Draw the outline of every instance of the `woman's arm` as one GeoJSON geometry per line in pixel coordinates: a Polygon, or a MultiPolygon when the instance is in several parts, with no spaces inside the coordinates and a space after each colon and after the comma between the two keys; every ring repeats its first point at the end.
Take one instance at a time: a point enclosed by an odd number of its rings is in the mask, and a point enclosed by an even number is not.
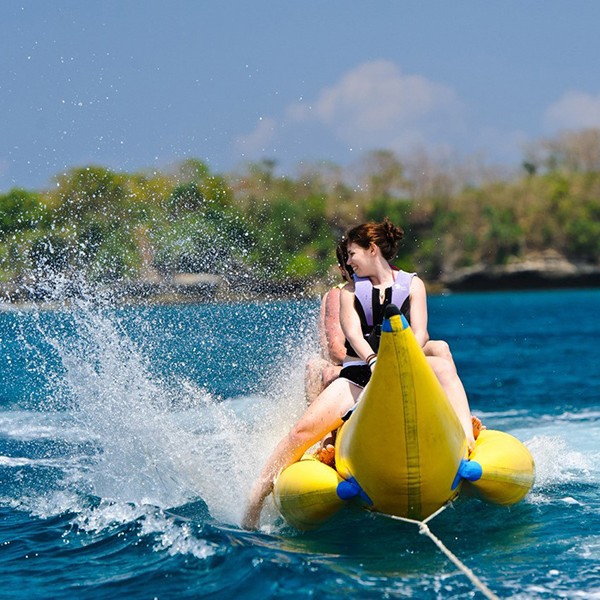
{"type": "Polygon", "coordinates": [[[413,276],[410,287],[410,326],[420,346],[423,347],[429,339],[427,327],[428,322],[426,289],[424,283],[418,276],[413,276]]]}
{"type": "Polygon", "coordinates": [[[345,343],[345,337],[340,324],[340,300],[341,290],[336,287],[329,291],[325,299],[324,314],[324,330],[326,345],[326,355],[333,364],[337,365],[341,365],[346,354],[345,343]]]}
{"type": "Polygon", "coordinates": [[[323,296],[320,303],[318,326],[319,346],[321,354],[324,359],[328,359],[327,352],[326,324],[326,317],[325,319],[327,301],[330,291],[327,291],[323,296]]]}

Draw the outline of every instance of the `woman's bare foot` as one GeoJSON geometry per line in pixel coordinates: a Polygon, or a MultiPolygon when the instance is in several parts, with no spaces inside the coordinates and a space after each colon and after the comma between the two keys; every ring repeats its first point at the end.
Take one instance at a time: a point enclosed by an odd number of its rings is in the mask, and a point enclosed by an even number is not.
{"type": "Polygon", "coordinates": [[[473,415],[472,416],[471,418],[472,420],[473,436],[475,440],[477,439],[481,431],[486,429],[486,427],[484,426],[479,418],[473,415]]]}
{"type": "Polygon", "coordinates": [[[332,444],[327,444],[320,447],[316,452],[314,456],[321,462],[335,469],[335,448],[332,444]]]}

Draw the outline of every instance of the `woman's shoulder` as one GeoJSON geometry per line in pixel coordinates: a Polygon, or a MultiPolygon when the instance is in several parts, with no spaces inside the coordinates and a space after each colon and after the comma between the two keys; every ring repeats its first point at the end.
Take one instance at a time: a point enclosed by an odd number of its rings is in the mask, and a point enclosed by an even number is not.
{"type": "Polygon", "coordinates": [[[355,281],[346,282],[344,286],[339,289],[340,297],[341,298],[346,297],[344,296],[354,295],[355,293],[355,281]]]}
{"type": "Polygon", "coordinates": [[[411,273],[410,289],[411,293],[418,291],[426,291],[425,285],[423,281],[419,276],[419,275],[415,273],[411,273]]]}
{"type": "Polygon", "coordinates": [[[394,278],[395,284],[404,286],[409,287],[412,285],[413,280],[418,278],[418,275],[414,272],[408,272],[401,269],[395,268],[393,272],[394,274],[394,278]]]}

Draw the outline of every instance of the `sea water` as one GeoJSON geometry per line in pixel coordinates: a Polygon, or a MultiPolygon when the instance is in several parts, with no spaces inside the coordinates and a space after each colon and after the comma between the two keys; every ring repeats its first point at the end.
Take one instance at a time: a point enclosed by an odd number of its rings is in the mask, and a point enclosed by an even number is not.
{"type": "MultiPolygon", "coordinates": [[[[372,598],[482,598],[472,581],[414,526],[362,511],[344,511],[319,530],[301,533],[286,525],[269,502],[264,509],[259,532],[246,532],[239,526],[249,488],[271,450],[303,411],[303,365],[316,348],[317,300],[171,306],[115,307],[100,295],[88,292],[71,302],[44,309],[4,306],[0,316],[0,598],[281,598],[323,597],[372,598]]],[[[430,334],[449,342],[473,410],[487,427],[507,431],[526,443],[536,462],[536,484],[524,501],[510,508],[460,498],[428,524],[436,537],[497,596],[520,598],[600,598],[600,318],[600,290],[440,295],[429,299],[430,334]]]]}

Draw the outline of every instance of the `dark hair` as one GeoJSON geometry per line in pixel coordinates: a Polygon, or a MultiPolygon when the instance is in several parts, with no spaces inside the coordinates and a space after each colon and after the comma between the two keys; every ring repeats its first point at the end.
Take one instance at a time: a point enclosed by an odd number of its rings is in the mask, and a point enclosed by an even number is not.
{"type": "Polygon", "coordinates": [[[336,256],[339,266],[345,267],[348,258],[347,247],[347,240],[344,236],[338,242],[336,246],[336,256]]]}
{"type": "Polygon", "coordinates": [[[347,272],[351,277],[354,273],[354,272],[351,266],[347,264],[348,257],[347,246],[348,241],[346,237],[342,237],[339,241],[336,246],[336,255],[339,266],[347,272]]]}
{"type": "Polygon", "coordinates": [[[376,244],[380,249],[383,257],[388,261],[393,259],[397,254],[401,240],[403,239],[404,233],[402,229],[392,224],[386,216],[383,222],[370,222],[356,226],[348,231],[346,235],[346,248],[348,243],[354,243],[363,248],[368,249],[371,244],[376,244]]]}

